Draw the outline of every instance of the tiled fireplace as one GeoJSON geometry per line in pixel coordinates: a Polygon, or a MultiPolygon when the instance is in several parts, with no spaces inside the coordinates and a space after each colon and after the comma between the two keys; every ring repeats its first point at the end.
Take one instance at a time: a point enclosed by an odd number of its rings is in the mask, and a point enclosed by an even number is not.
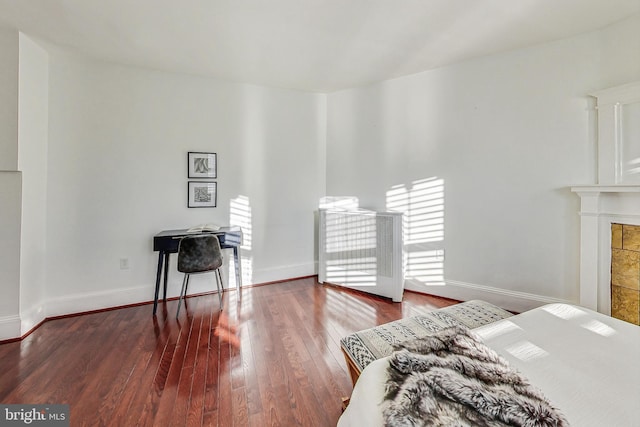
{"type": "Polygon", "coordinates": [[[640,326],[640,226],[612,223],[611,228],[611,316],[640,326]]]}
{"type": "Polygon", "coordinates": [[[581,197],[580,287],[580,304],[584,306],[636,324],[640,324],[640,186],[632,185],[614,185],[610,186],[597,185],[572,187],[573,191],[581,197]]]}

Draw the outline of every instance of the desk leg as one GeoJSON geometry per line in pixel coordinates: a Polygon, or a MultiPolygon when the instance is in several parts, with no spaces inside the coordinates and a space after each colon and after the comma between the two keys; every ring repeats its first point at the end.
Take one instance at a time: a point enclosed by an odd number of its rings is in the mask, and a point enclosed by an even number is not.
{"type": "MultiPolygon", "coordinates": [[[[156,315],[159,293],[159,289],[161,276],[162,272],[163,257],[164,253],[160,250],[158,258],[158,263],[156,279],[155,291],[154,300],[153,315],[156,315]]],[[[165,276],[166,278],[166,274],[165,272],[165,276]]]]}
{"type": "Polygon", "coordinates": [[[236,285],[237,292],[238,290],[239,292],[242,285],[241,261],[240,252],[240,247],[238,246],[234,246],[233,249],[235,265],[236,285]]]}
{"type": "Polygon", "coordinates": [[[168,273],[169,265],[169,259],[170,253],[168,252],[166,253],[165,254],[165,258],[164,285],[164,290],[163,299],[166,304],[167,290],[168,273]]]}

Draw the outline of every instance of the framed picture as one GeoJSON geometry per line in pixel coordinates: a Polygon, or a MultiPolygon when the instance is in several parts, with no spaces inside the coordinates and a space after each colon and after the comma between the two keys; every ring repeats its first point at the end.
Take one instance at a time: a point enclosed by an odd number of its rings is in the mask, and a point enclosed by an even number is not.
{"type": "Polygon", "coordinates": [[[211,207],[216,207],[217,201],[217,182],[212,182],[188,181],[188,208],[211,207]]]}
{"type": "Polygon", "coordinates": [[[204,179],[217,178],[217,153],[195,152],[188,152],[188,178],[202,178],[204,179]]]}

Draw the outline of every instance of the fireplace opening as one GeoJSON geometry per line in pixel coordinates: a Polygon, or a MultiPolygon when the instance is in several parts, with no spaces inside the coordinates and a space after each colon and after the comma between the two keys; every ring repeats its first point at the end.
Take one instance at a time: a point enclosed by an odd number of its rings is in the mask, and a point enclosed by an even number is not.
{"type": "Polygon", "coordinates": [[[640,226],[624,224],[611,223],[611,316],[640,326],[640,226]]]}

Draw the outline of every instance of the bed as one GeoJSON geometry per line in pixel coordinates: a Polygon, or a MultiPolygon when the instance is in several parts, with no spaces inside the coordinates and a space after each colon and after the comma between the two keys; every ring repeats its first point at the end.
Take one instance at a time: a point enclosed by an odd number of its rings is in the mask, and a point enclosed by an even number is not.
{"type": "MultiPolygon", "coordinates": [[[[640,327],[581,307],[565,304],[550,304],[473,330],[488,347],[494,350],[544,394],[566,417],[570,425],[583,427],[594,426],[640,426],[640,413],[637,408],[640,401],[640,327]]],[[[384,426],[381,404],[383,403],[389,356],[370,363],[361,374],[355,386],[348,406],[338,421],[338,427],[384,426]]]]}

